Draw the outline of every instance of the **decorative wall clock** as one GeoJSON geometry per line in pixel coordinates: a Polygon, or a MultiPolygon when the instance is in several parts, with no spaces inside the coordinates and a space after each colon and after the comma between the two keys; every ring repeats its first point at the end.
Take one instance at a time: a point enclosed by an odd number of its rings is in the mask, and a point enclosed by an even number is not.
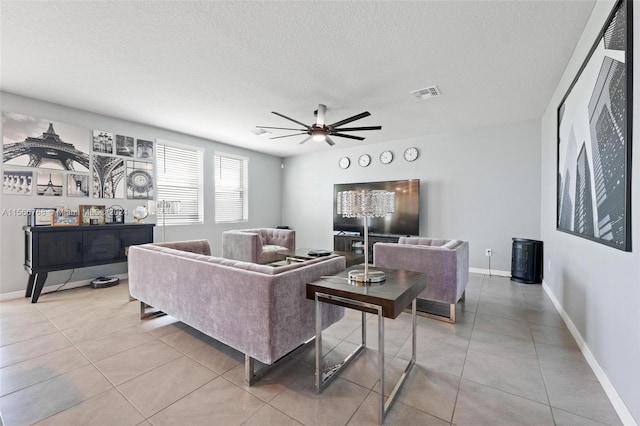
{"type": "Polygon", "coordinates": [[[393,154],[391,151],[385,150],[387,151],[383,151],[380,155],[380,160],[382,164],[388,164],[392,162],[393,158],[393,154]]]}
{"type": "Polygon", "coordinates": [[[371,157],[367,154],[363,154],[359,157],[358,162],[358,164],[363,167],[367,167],[371,162],[371,157]]]}
{"type": "Polygon", "coordinates": [[[347,169],[350,165],[350,159],[347,157],[341,157],[339,161],[339,167],[343,169],[347,169]]]}
{"type": "Polygon", "coordinates": [[[408,147],[404,152],[404,158],[405,160],[410,162],[415,161],[418,157],[419,153],[416,147],[408,147]]]}

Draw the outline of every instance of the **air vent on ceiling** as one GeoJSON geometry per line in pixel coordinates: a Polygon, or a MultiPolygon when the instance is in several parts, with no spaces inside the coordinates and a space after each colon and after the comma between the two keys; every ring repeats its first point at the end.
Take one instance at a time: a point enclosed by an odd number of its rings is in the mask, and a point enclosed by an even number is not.
{"type": "Polygon", "coordinates": [[[252,132],[252,133],[259,136],[267,134],[272,132],[270,132],[264,129],[257,128],[250,131],[252,132]]]}
{"type": "Polygon", "coordinates": [[[417,99],[427,99],[435,97],[441,96],[441,94],[436,85],[421,89],[411,92],[417,99]]]}

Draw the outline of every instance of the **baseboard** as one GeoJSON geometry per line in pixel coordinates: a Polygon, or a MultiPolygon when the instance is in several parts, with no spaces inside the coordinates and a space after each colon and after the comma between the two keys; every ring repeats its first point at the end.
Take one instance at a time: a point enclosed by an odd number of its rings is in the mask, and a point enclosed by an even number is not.
{"type": "MultiPolygon", "coordinates": [[[[5,301],[18,299],[25,298],[25,290],[18,291],[7,293],[0,294],[0,302],[5,301]]],[[[86,280],[82,280],[70,282],[65,285],[64,288],[66,290],[90,285],[92,279],[88,279],[86,280]]],[[[49,285],[44,287],[41,293],[41,295],[52,292],[53,292],[63,284],[59,284],[55,285],[49,285]]],[[[109,275],[117,277],[122,280],[128,278],[128,273],[123,273],[121,274],[115,274],[109,275]]]]}
{"type": "Polygon", "coordinates": [[[509,271],[491,270],[487,269],[475,268],[469,268],[469,273],[474,273],[486,275],[491,275],[507,277],[511,278],[511,272],[509,271]]]}
{"type": "Polygon", "coordinates": [[[542,286],[546,293],[549,297],[571,333],[587,362],[598,379],[623,424],[629,426],[638,426],[638,424],[611,382],[591,351],[577,328],[553,293],[543,278],[542,286]]]}

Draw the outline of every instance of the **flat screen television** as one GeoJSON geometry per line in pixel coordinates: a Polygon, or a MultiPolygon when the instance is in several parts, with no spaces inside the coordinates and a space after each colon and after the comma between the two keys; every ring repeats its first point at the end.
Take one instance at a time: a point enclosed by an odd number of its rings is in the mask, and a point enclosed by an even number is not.
{"type": "Polygon", "coordinates": [[[368,189],[371,190],[385,190],[395,192],[395,212],[385,217],[368,219],[369,234],[384,235],[419,235],[420,179],[415,179],[407,180],[371,182],[334,184],[333,204],[333,231],[359,232],[361,236],[363,232],[363,218],[359,217],[353,218],[345,218],[337,214],[337,193],[343,191],[368,189]]]}

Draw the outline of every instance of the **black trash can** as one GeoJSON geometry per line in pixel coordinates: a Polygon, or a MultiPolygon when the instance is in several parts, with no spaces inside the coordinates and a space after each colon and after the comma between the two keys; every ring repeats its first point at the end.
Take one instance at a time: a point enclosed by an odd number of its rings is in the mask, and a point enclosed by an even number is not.
{"type": "Polygon", "coordinates": [[[537,284],[542,282],[543,268],[543,241],[518,238],[512,238],[513,242],[512,247],[512,259],[511,280],[516,282],[528,284],[537,284]]]}

